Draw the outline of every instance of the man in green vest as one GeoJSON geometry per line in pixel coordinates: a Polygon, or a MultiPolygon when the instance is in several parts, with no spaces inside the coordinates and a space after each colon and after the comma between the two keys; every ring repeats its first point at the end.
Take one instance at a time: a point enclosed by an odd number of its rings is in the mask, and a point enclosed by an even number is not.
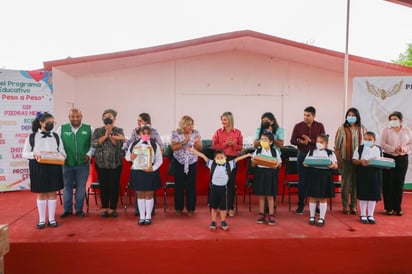
{"type": "Polygon", "coordinates": [[[74,203],[75,214],[80,217],[84,217],[83,207],[86,189],[86,184],[89,175],[90,161],[94,151],[91,147],[91,138],[93,130],[90,125],[82,123],[82,112],[78,109],[71,109],[68,116],[70,123],[64,124],[56,131],[60,136],[67,155],[65,163],[63,167],[64,191],[63,193],[64,201],[64,213],[59,217],[64,218],[73,215],[73,188],[75,188],[75,205],[74,203]]]}

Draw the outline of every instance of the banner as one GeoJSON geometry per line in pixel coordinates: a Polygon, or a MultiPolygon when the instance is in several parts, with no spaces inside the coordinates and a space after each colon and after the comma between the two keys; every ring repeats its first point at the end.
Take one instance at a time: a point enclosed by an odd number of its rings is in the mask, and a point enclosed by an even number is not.
{"type": "Polygon", "coordinates": [[[0,70],[0,98],[1,102],[0,107],[0,191],[25,190],[30,188],[28,161],[22,158],[23,147],[26,139],[31,132],[31,124],[38,111],[47,111],[53,114],[53,92],[51,72],[43,71],[24,71],[0,70]]]}
{"type": "MultiPolygon", "coordinates": [[[[378,144],[380,139],[379,137],[383,129],[384,128],[389,126],[388,119],[389,114],[395,111],[400,111],[403,115],[403,125],[412,129],[412,109],[411,105],[412,99],[412,76],[404,76],[400,77],[355,77],[353,81],[353,106],[357,108],[360,111],[362,122],[367,129],[376,133],[378,144]]],[[[409,165],[405,183],[412,183],[412,157],[409,153],[409,165]]]]}

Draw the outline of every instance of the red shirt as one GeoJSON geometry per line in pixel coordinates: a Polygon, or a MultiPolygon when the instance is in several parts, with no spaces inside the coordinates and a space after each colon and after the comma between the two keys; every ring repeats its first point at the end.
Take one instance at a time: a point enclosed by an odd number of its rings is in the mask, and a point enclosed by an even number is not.
{"type": "Polygon", "coordinates": [[[223,128],[219,128],[215,133],[212,138],[212,149],[217,150],[223,150],[227,157],[228,156],[239,156],[241,151],[243,147],[243,137],[240,131],[240,130],[234,128],[228,132],[223,128]],[[234,143],[231,147],[226,143],[229,138],[233,139],[234,143]]]}
{"type": "Polygon", "coordinates": [[[291,138],[290,143],[294,145],[297,145],[298,149],[303,152],[307,152],[311,149],[314,149],[316,146],[316,140],[318,136],[318,135],[326,133],[323,124],[314,120],[310,127],[304,122],[302,121],[294,126],[294,127],[291,138]],[[298,143],[298,139],[303,135],[307,135],[311,140],[310,144],[306,145],[298,143]]]}

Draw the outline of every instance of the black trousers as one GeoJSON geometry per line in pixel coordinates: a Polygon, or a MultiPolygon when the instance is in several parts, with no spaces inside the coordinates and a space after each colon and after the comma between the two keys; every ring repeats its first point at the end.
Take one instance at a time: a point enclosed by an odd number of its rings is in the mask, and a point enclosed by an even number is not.
{"type": "Polygon", "coordinates": [[[175,187],[174,198],[175,206],[175,210],[182,211],[184,208],[185,195],[186,197],[186,209],[189,211],[194,211],[196,207],[196,181],[197,163],[189,165],[189,170],[188,174],[184,173],[184,165],[180,164],[177,160],[175,160],[174,167],[175,187]]]}
{"type": "Polygon", "coordinates": [[[117,209],[119,193],[120,183],[120,177],[122,169],[122,165],[114,169],[101,168],[96,165],[96,170],[98,175],[98,179],[100,184],[100,193],[102,208],[109,208],[113,210],[117,209]]]}
{"type": "Polygon", "coordinates": [[[401,205],[402,201],[403,191],[406,173],[408,168],[408,155],[398,156],[394,156],[385,153],[384,156],[390,158],[394,159],[396,164],[395,168],[383,170],[383,182],[382,186],[384,202],[384,206],[385,210],[390,211],[401,211],[402,209],[401,205]]]}

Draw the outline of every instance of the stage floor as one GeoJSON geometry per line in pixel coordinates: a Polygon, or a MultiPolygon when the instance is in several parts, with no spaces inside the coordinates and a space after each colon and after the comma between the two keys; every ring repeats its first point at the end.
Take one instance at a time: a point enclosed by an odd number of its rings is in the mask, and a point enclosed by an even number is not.
{"type": "MultiPolygon", "coordinates": [[[[412,266],[409,261],[403,260],[409,255],[399,256],[409,251],[412,240],[412,195],[405,192],[403,206],[404,216],[388,216],[384,214],[383,201],[377,204],[375,217],[377,225],[361,224],[358,216],[342,214],[340,195],[333,199],[333,211],[328,210],[324,227],[311,226],[307,224],[309,215],[307,206],[304,215],[299,216],[294,214],[297,196],[293,195],[292,211],[288,210],[287,196],[283,204],[277,197],[276,225],[256,224],[257,198],[252,196],[252,210],[249,211],[247,203],[243,204],[243,196],[239,196],[239,211],[235,217],[228,217],[229,231],[218,230],[214,231],[209,230],[210,219],[209,210],[206,205],[206,196],[198,197],[198,205],[195,216],[175,216],[173,208],[172,193],[168,197],[168,207],[166,212],[163,211],[163,197],[158,197],[156,213],[151,226],[138,226],[133,206],[128,205],[126,214],[123,207],[118,208],[118,218],[103,218],[99,216],[100,209],[95,204],[93,198],[90,203],[90,211],[88,216],[81,218],[74,216],[63,219],[57,218],[59,228],[35,229],[38,219],[34,193],[26,192],[0,192],[0,223],[9,225],[10,253],[5,256],[6,273],[18,273],[8,271],[8,266],[12,271],[19,268],[18,261],[22,259],[29,245],[38,248],[42,246],[59,246],[73,244],[82,247],[122,246],[123,252],[130,251],[137,245],[144,246],[149,243],[153,247],[174,247],[170,250],[178,250],[179,246],[190,248],[202,245],[208,246],[203,252],[222,252],[213,248],[213,244],[217,247],[228,244],[235,250],[249,252],[247,258],[259,257],[255,250],[270,248],[289,246],[289,249],[269,251],[274,254],[297,251],[304,257],[310,255],[311,260],[317,260],[306,252],[313,249],[317,250],[316,244],[326,252],[336,252],[328,256],[333,256],[343,253],[343,257],[355,250],[367,252],[363,256],[371,256],[370,252],[383,252],[392,245],[407,249],[372,257],[378,261],[373,265],[383,271],[395,271],[402,274],[406,266],[412,266]],[[381,264],[389,268],[382,269],[381,264]],[[379,261],[383,257],[385,261],[379,261]]],[[[332,273],[352,272],[344,268],[334,271],[323,268],[313,272],[332,273]]],[[[372,270],[370,263],[362,264],[360,257],[357,264],[365,266],[356,270],[372,270]]],[[[265,262],[261,267],[250,268],[254,270],[270,271],[265,262]]],[[[286,269],[304,270],[306,266],[298,264],[286,269]]],[[[57,217],[64,210],[58,202],[57,217]]],[[[174,272],[192,272],[187,267],[174,272]]],[[[180,251],[190,257],[190,250],[180,251]]],[[[241,273],[248,268],[237,268],[241,273]]],[[[242,260],[242,255],[232,255],[242,260]]],[[[336,258],[337,261],[346,262],[341,258],[336,258]]],[[[320,262],[312,262],[307,265],[315,264],[320,262]]],[[[204,273],[211,273],[205,269],[204,273]]]]}

